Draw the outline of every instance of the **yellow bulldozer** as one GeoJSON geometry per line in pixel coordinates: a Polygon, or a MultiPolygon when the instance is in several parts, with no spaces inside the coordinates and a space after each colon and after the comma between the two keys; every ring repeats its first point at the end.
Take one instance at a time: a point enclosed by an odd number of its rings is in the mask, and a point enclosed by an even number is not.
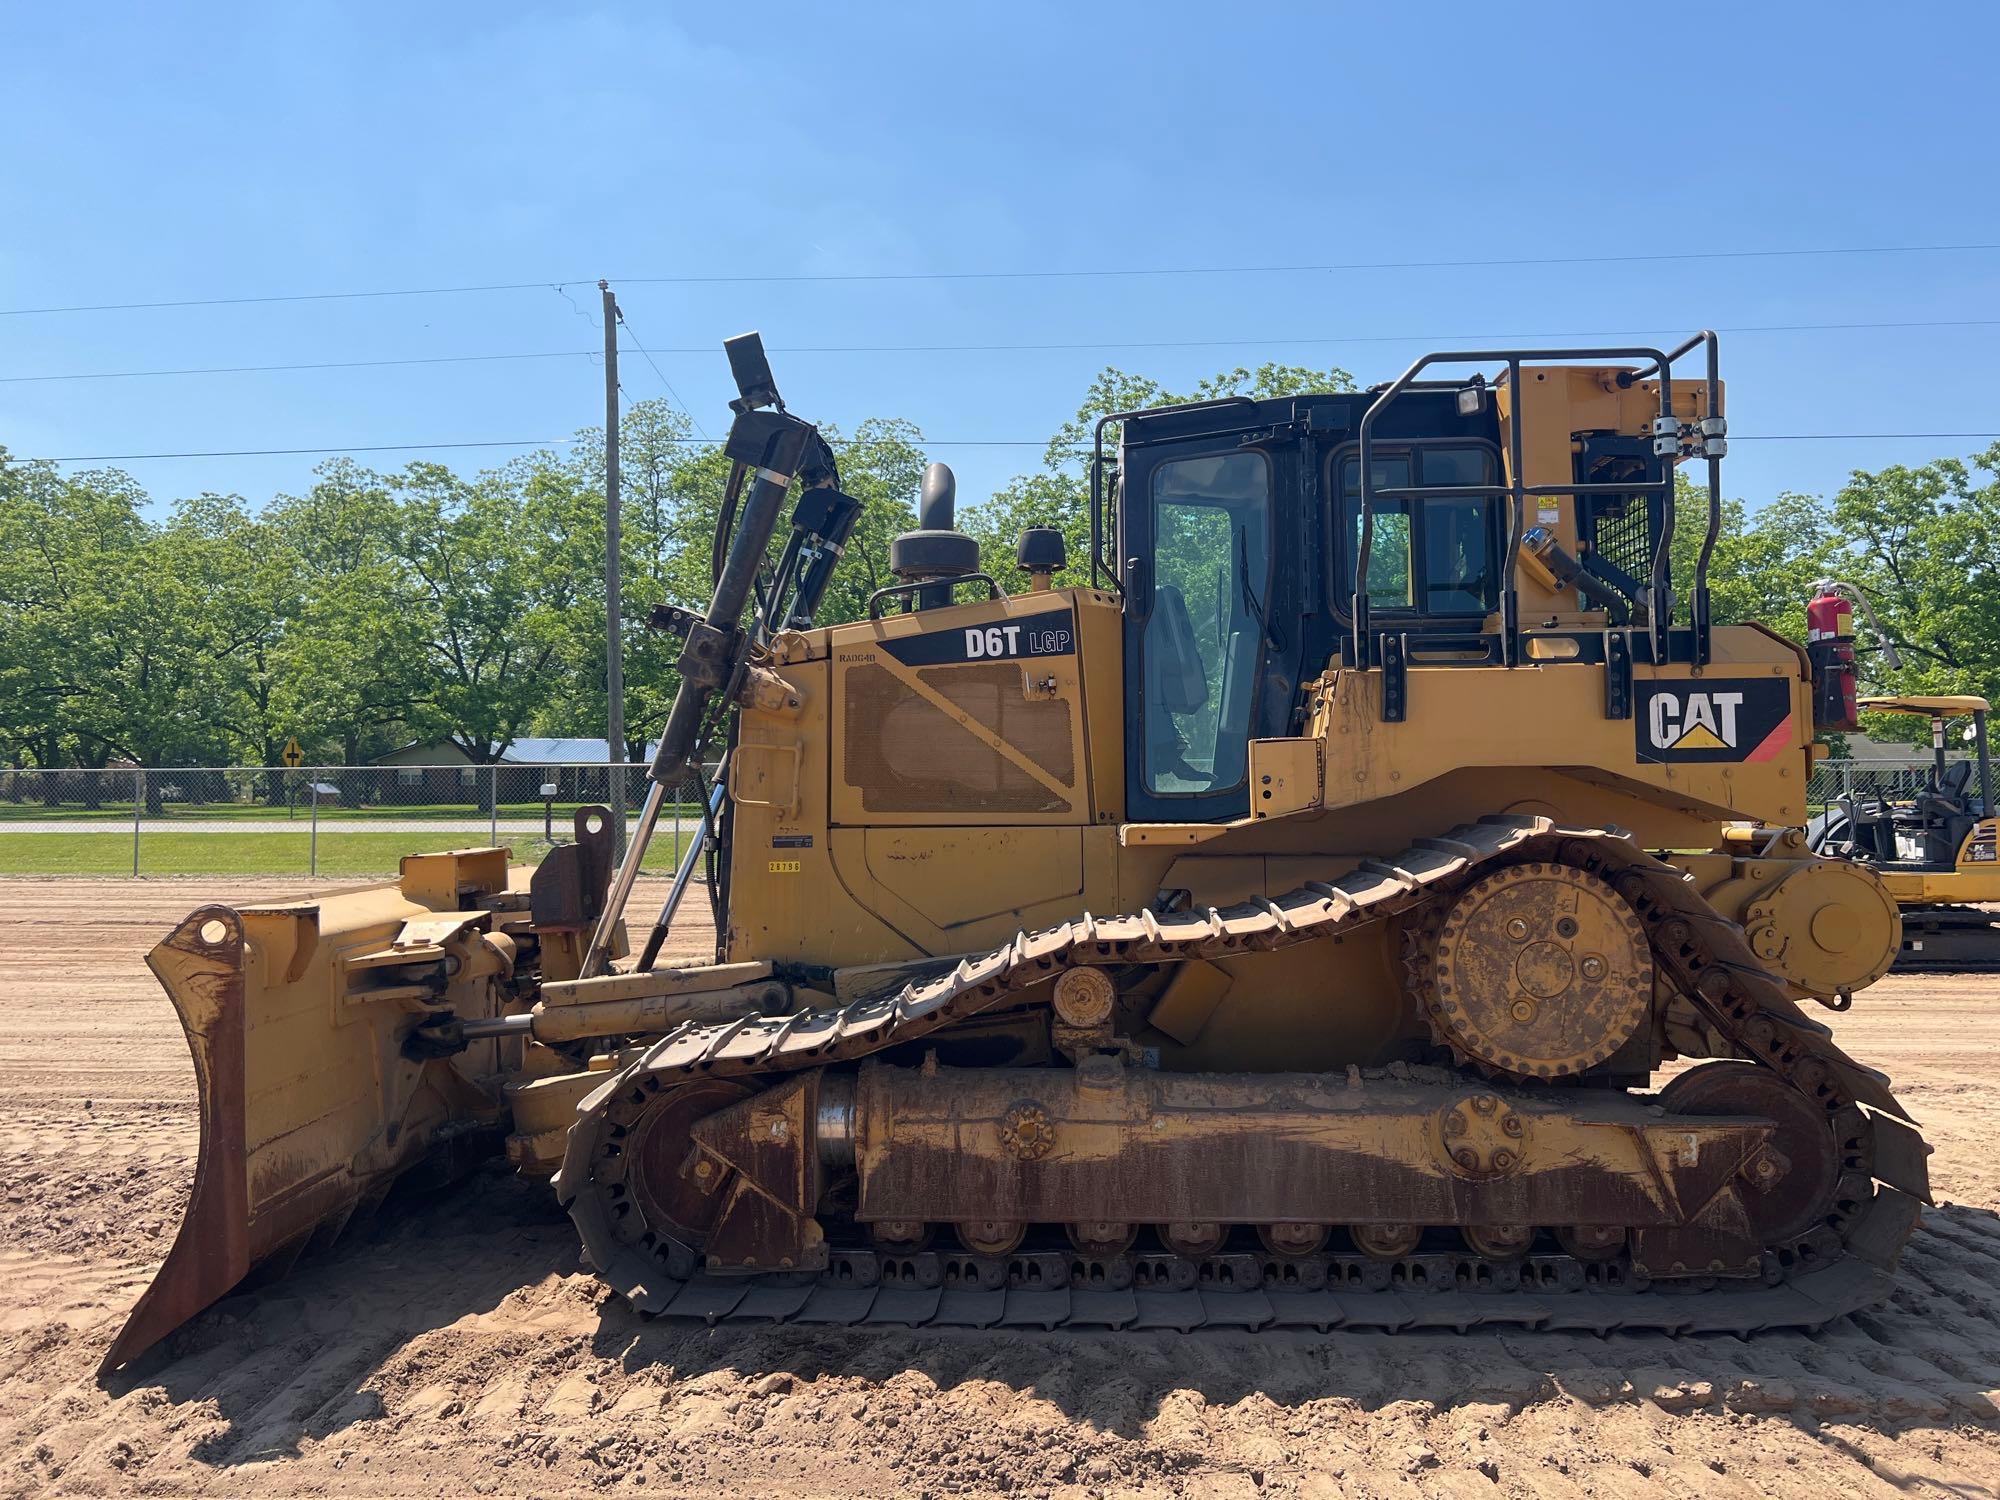
{"type": "Polygon", "coordinates": [[[1899,913],[1874,872],[1805,847],[1814,683],[1802,649],[1758,625],[1711,625],[1707,590],[1727,436],[1713,334],[1675,348],[1444,351],[1368,392],[1215,400],[1105,416],[1090,460],[1089,557],[1073,564],[1057,529],[1022,534],[1018,591],[1004,591],[954,524],[951,476],[937,465],[866,619],[819,627],[813,617],[858,513],[816,428],[785,409],[754,334],[727,346],[738,387],[711,606],[656,615],[680,640],[680,685],[627,847],[600,811],[531,872],[494,847],[406,858],[398,882],[285,904],[196,909],[149,957],[184,1023],[201,1087],[201,1158],[185,1225],[105,1362],[120,1365],[250,1277],[277,1274],[421,1168],[428,1183],[496,1156],[551,1182],[597,1275],[644,1315],[952,1326],[1764,1329],[1815,1326],[1880,1297],[1927,1196],[1926,1145],[1880,1074],[1846,1056],[1804,1002],[1843,1008],[1895,958],[1899,913]],[[626,912],[669,786],[717,762],[704,819],[650,928],[626,912]],[[717,918],[714,962],[659,961],[683,897],[704,885],[717,918]],[[1688,577],[1674,577],[1676,466],[1706,465],[1707,507],[1688,577]]]}

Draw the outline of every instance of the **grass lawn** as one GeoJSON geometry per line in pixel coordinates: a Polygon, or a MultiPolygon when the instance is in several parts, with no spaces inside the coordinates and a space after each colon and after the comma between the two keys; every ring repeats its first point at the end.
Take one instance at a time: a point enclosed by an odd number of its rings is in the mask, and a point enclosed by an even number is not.
{"type": "MultiPolygon", "coordinates": [[[[149,826],[139,840],[140,875],[306,875],[309,871],[308,832],[227,833],[162,831],[149,826]]],[[[122,832],[0,833],[0,875],[91,876],[131,876],[133,869],[130,829],[122,832]]],[[[473,837],[451,838],[416,832],[391,833],[328,831],[323,825],[318,840],[317,874],[324,876],[394,876],[402,855],[473,845],[473,837]]],[[[670,826],[655,835],[643,867],[647,873],[670,874],[679,854],[670,826]]],[[[521,838],[510,842],[516,862],[537,862],[547,848],[539,838],[521,838]]]]}
{"type": "MultiPolygon", "coordinates": [[[[319,808],[320,822],[386,820],[441,820],[470,824],[486,822],[489,816],[484,808],[473,804],[372,805],[347,809],[325,801],[319,808]]],[[[292,807],[237,803],[205,804],[170,802],[160,814],[146,813],[147,823],[169,823],[179,819],[213,821],[297,821],[303,829],[310,826],[311,812],[307,804],[292,807]]],[[[0,801],[0,828],[8,821],[102,823],[131,825],[132,803],[105,802],[93,810],[74,805],[47,806],[33,801],[17,803],[0,801]]],[[[497,813],[501,820],[540,822],[545,814],[542,802],[502,803],[497,813]]],[[[556,805],[553,820],[558,832],[572,827],[576,804],[556,805]]],[[[684,803],[678,810],[684,823],[700,817],[699,803],[684,803]]],[[[634,814],[645,790],[639,786],[629,798],[628,816],[634,814]]],[[[672,803],[663,806],[662,819],[671,820],[677,811],[672,803]]]]}

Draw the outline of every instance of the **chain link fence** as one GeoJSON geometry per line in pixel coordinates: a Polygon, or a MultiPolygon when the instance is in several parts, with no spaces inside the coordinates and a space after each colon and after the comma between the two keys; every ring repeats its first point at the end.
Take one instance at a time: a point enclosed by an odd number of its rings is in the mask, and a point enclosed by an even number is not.
{"type": "MultiPolygon", "coordinates": [[[[159,875],[280,874],[388,876],[405,854],[472,845],[506,844],[520,861],[537,862],[552,842],[573,839],[575,813],[586,805],[624,806],[629,817],[645,794],[645,765],[593,763],[270,768],[0,769],[0,875],[159,875]]],[[[1933,767],[1928,757],[1913,755],[1906,760],[1822,760],[1813,769],[1808,793],[1809,815],[1842,797],[1909,799],[1924,787],[1933,767]]],[[[705,785],[693,776],[669,798],[644,866],[651,873],[670,873],[701,816],[705,785]]]]}
{"type": "MultiPolygon", "coordinates": [[[[1912,755],[1909,759],[1879,760],[1828,759],[1814,765],[1808,789],[1809,813],[1815,814],[1839,798],[1910,800],[1923,790],[1934,771],[1932,757],[1912,755]]],[[[1948,753],[1947,761],[1971,758],[1948,753]]]]}
{"type": "MultiPolygon", "coordinates": [[[[629,819],[647,788],[646,764],[545,764],[206,768],[0,769],[0,874],[225,874],[394,875],[402,855],[476,845],[507,845],[521,862],[537,862],[552,842],[573,840],[576,812],[587,805],[623,806],[629,819]]],[[[668,873],[701,817],[705,784],[692,776],[670,795],[645,861],[647,872],[668,873]]]]}

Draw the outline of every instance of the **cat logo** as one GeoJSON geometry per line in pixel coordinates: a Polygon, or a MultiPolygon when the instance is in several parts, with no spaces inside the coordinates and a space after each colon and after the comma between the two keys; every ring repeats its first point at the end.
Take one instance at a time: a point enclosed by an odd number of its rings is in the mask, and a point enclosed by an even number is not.
{"type": "Polygon", "coordinates": [[[1792,746],[1791,719],[1791,683],[1782,679],[1708,680],[1643,684],[1634,720],[1637,758],[1649,762],[1754,762],[1770,760],[1792,746]]]}
{"type": "Polygon", "coordinates": [[[1650,707],[1650,733],[1653,746],[1658,749],[1732,749],[1737,743],[1737,721],[1744,694],[1732,692],[1707,693],[1695,692],[1682,697],[1662,693],[1653,698],[1650,707]]]}

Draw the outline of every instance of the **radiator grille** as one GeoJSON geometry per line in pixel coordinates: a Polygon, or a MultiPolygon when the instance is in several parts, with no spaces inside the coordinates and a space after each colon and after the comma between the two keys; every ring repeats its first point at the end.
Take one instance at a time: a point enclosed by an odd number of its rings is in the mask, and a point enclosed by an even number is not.
{"type": "MultiPolygon", "coordinates": [[[[863,809],[873,812],[1041,812],[1065,810],[1073,804],[995,750],[931,702],[914,694],[883,667],[862,664],[846,672],[845,780],[860,792],[863,809]]],[[[978,724],[994,732],[1065,787],[1075,788],[1071,706],[1066,700],[1025,698],[1020,666],[1004,664],[936,667],[919,671],[919,679],[978,724]]]]}
{"type": "Polygon", "coordinates": [[[1621,515],[1599,512],[1596,518],[1595,549],[1604,560],[1631,578],[1644,582],[1650,575],[1652,546],[1649,535],[1647,503],[1643,497],[1635,496],[1626,502],[1625,512],[1621,515]]]}

